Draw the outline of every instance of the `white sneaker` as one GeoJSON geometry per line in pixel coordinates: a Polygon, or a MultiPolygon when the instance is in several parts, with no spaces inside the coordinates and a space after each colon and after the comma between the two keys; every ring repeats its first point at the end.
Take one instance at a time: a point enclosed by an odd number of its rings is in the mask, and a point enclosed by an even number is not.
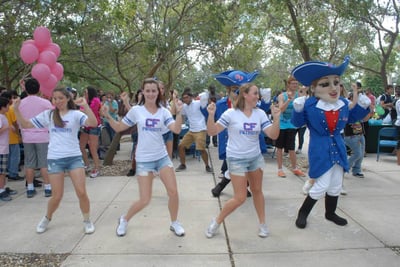
{"type": "Polygon", "coordinates": [[[302,154],[302,150],[300,149],[298,149],[298,151],[297,149],[295,153],[298,154],[302,154]]]}
{"type": "Polygon", "coordinates": [[[344,188],[343,186],[340,192],[341,195],[347,195],[347,192],[344,188]]]}
{"type": "Polygon", "coordinates": [[[118,221],[118,225],[116,231],[117,236],[121,237],[126,235],[128,223],[124,216],[121,216],[118,221]]]}
{"type": "Polygon", "coordinates": [[[264,222],[264,224],[260,224],[259,227],[259,234],[258,232],[259,237],[265,238],[266,237],[269,235],[269,231],[267,226],[264,222]]]}
{"type": "Polygon", "coordinates": [[[211,222],[205,233],[206,237],[208,238],[212,238],[216,233],[217,232],[220,225],[216,221],[214,217],[211,222]]]}
{"type": "Polygon", "coordinates": [[[99,176],[99,171],[97,169],[93,169],[90,173],[90,178],[95,178],[99,176]]]}
{"type": "Polygon", "coordinates": [[[303,190],[304,195],[308,195],[308,194],[310,190],[313,185],[312,182],[311,184],[309,179],[307,179],[303,186],[302,190],[303,190]]]}
{"type": "Polygon", "coordinates": [[[49,223],[50,221],[45,215],[41,220],[37,226],[36,231],[38,233],[42,233],[46,231],[49,223]]]}
{"type": "Polygon", "coordinates": [[[90,221],[84,221],[84,230],[85,234],[90,234],[94,233],[95,229],[95,227],[93,223],[89,220],[90,221]]]}
{"type": "Polygon", "coordinates": [[[180,236],[184,236],[185,234],[184,228],[182,226],[178,221],[173,221],[175,222],[172,222],[170,226],[170,230],[174,232],[176,234],[174,235],[180,236]]]}

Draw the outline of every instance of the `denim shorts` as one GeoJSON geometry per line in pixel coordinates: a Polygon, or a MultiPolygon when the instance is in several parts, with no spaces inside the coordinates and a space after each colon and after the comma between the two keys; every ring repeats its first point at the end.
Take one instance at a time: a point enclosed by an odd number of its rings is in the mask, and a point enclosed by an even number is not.
{"type": "Polygon", "coordinates": [[[84,162],[82,158],[82,156],[72,156],[74,157],[69,157],[57,159],[49,159],[47,160],[48,164],[48,173],[51,174],[63,172],[73,170],[79,168],[84,168],[84,162]]]}
{"type": "Polygon", "coordinates": [[[82,132],[87,133],[85,134],[100,136],[101,131],[101,127],[83,127],[82,130],[82,132]]]}
{"type": "Polygon", "coordinates": [[[145,162],[136,162],[136,174],[140,176],[146,176],[151,172],[159,172],[162,168],[166,167],[170,167],[173,168],[173,164],[171,160],[168,155],[164,157],[155,161],[145,162]]]}
{"type": "Polygon", "coordinates": [[[261,153],[259,155],[249,158],[245,158],[241,159],[228,157],[227,160],[228,170],[230,174],[241,176],[245,176],[245,173],[254,171],[258,169],[259,169],[263,170],[265,165],[264,159],[261,153]]]}
{"type": "Polygon", "coordinates": [[[164,143],[167,143],[169,141],[173,141],[173,136],[172,131],[169,131],[165,133],[164,132],[163,137],[164,143]]]}

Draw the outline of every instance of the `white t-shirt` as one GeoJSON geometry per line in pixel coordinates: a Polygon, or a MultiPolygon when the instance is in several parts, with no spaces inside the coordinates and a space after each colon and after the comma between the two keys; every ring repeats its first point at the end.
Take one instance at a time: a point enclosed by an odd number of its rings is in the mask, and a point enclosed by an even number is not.
{"type": "Polygon", "coordinates": [[[138,142],[135,155],[136,155],[136,162],[146,162],[155,161],[168,155],[162,135],[164,129],[174,122],[174,120],[170,112],[164,107],[159,108],[155,114],[150,113],[145,107],[144,105],[139,105],[131,108],[122,120],[122,122],[130,127],[137,124],[138,134],[138,142]]]}
{"type": "MultiPolygon", "coordinates": [[[[7,130],[0,134],[0,154],[9,154],[9,127],[7,130]]],[[[0,128],[7,127],[9,126],[9,124],[6,116],[2,114],[0,114],[0,128]]]]}
{"type": "Polygon", "coordinates": [[[255,107],[250,117],[247,117],[241,110],[230,108],[222,114],[220,119],[216,122],[228,130],[228,139],[226,151],[227,157],[237,158],[239,159],[253,157],[261,153],[259,142],[259,135],[261,131],[271,126],[272,124],[264,111],[255,107]]]}
{"type": "Polygon", "coordinates": [[[397,114],[397,118],[394,124],[394,125],[399,126],[400,126],[400,100],[397,100],[396,103],[395,107],[397,114]]]}
{"type": "Polygon", "coordinates": [[[47,110],[30,119],[30,120],[36,128],[48,128],[50,137],[48,149],[48,159],[57,159],[76,156],[82,156],[79,144],[78,134],[80,127],[84,125],[87,119],[88,118],[86,114],[78,110],[69,110],[65,115],[61,117],[65,125],[63,128],[57,127],[54,125],[53,116],[53,111],[47,110]]]}
{"type": "Polygon", "coordinates": [[[199,100],[194,100],[188,105],[183,103],[182,114],[188,118],[189,124],[189,128],[191,132],[199,132],[205,130],[206,130],[206,125],[205,118],[200,109],[201,105],[199,100]]]}

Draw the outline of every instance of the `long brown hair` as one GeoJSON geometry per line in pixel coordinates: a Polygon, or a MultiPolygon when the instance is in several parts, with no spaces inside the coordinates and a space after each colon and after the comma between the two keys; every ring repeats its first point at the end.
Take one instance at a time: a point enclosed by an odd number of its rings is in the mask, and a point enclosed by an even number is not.
{"type": "Polygon", "coordinates": [[[234,106],[235,108],[240,110],[243,111],[245,107],[245,102],[244,93],[249,93],[250,88],[254,86],[257,86],[253,83],[244,83],[246,84],[241,85],[239,89],[239,94],[237,98],[234,106]]]}
{"type": "MultiPolygon", "coordinates": [[[[71,95],[66,88],[56,88],[55,90],[54,88],[53,95],[55,91],[56,92],[59,92],[63,94],[68,100],[67,106],[68,110],[75,109],[76,109],[76,106],[72,99],[71,95]]],[[[64,128],[65,124],[62,119],[59,110],[56,108],[52,111],[53,115],[53,119],[55,126],[62,128],[64,128]]]]}

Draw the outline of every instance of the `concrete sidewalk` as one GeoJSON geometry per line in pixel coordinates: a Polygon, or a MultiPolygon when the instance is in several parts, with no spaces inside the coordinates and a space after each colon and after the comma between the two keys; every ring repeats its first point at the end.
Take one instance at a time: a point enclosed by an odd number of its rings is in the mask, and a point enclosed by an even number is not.
{"type": "MultiPolygon", "coordinates": [[[[275,160],[267,154],[263,188],[266,202],[267,223],[271,232],[270,237],[263,239],[258,237],[258,222],[251,198],[230,216],[214,238],[206,239],[204,232],[211,219],[217,215],[222,204],[232,196],[232,188],[229,184],[219,199],[211,196],[210,190],[219,180],[217,176],[221,163],[218,159],[216,148],[210,147],[210,158],[216,174],[206,173],[203,163],[187,155],[187,171],[177,173],[180,198],[179,218],[187,234],[183,237],[177,237],[169,229],[170,220],[167,205],[167,197],[164,187],[158,177],[154,182],[152,203],[130,221],[126,237],[116,237],[117,218],[126,211],[138,194],[136,177],[99,177],[95,179],[87,178],[87,187],[91,202],[92,218],[96,226],[96,233],[84,236],[82,219],[75,194],[70,179],[66,179],[64,197],[59,208],[55,214],[47,232],[39,235],[35,231],[36,225],[44,214],[48,199],[44,198],[41,189],[33,199],[26,199],[24,182],[10,182],[9,186],[21,193],[10,202],[0,202],[2,218],[0,222],[0,253],[72,253],[61,266],[257,266],[400,266],[400,174],[395,155],[382,155],[378,163],[375,154],[368,154],[363,163],[365,179],[357,178],[347,174],[344,183],[349,195],[340,197],[338,213],[348,219],[349,224],[342,228],[324,219],[324,202],[319,200],[310,215],[306,229],[300,231],[294,224],[298,210],[304,198],[301,190],[304,179],[296,177],[286,170],[287,178],[280,178],[276,176],[277,169],[275,160]]],[[[131,143],[123,143],[115,159],[128,159],[131,143]]],[[[174,166],[180,163],[174,158],[174,166]]]]}

